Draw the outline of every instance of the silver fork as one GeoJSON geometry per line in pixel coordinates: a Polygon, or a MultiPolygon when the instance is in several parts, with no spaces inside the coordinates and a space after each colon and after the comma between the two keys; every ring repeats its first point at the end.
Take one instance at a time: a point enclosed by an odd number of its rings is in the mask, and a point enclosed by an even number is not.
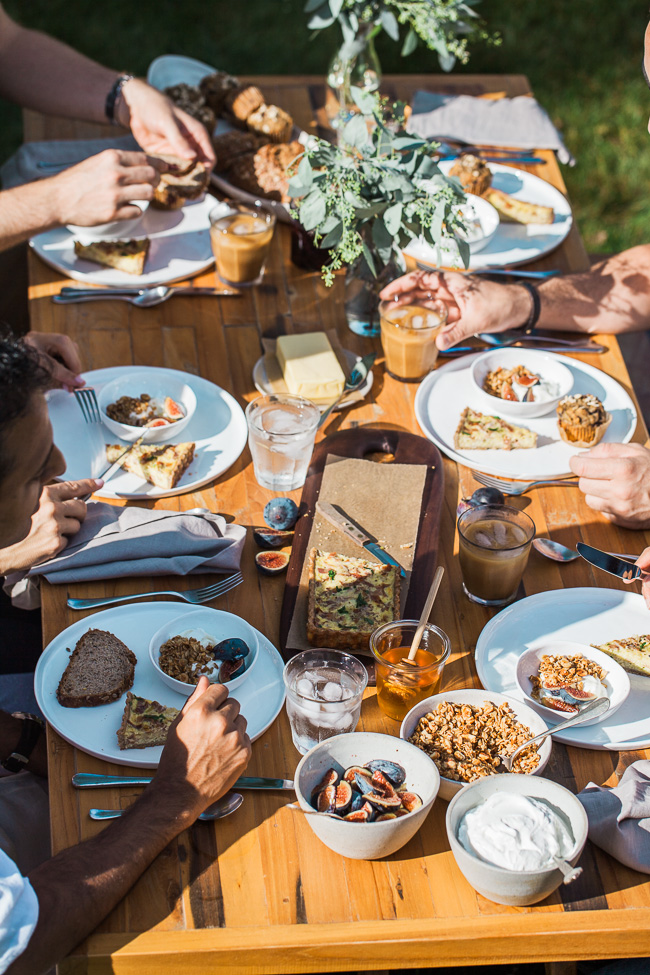
{"type": "Polygon", "coordinates": [[[74,395],[86,422],[90,424],[101,422],[101,416],[94,387],[90,386],[74,389],[74,395]]]}
{"type": "Polygon", "coordinates": [[[217,597],[239,586],[244,581],[241,572],[237,572],[219,583],[197,589],[184,591],[168,591],[146,592],[121,596],[96,598],[91,599],[68,598],[67,603],[68,607],[78,610],[126,602],[138,599],[146,599],[156,596],[173,596],[192,604],[200,604],[211,601],[217,597]]]}
{"type": "Polygon", "coordinates": [[[478,472],[474,471],[473,476],[477,481],[485,486],[498,489],[504,494],[512,496],[518,496],[523,494],[533,488],[541,486],[578,486],[578,479],[545,480],[524,482],[497,478],[478,472]]]}

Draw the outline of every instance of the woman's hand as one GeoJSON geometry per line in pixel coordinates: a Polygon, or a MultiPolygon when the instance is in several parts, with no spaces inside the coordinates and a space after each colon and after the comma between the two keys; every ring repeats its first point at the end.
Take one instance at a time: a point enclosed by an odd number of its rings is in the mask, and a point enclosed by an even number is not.
{"type": "Polygon", "coordinates": [[[85,386],[85,380],[79,375],[82,365],[77,344],[66,335],[58,333],[48,333],[30,332],[24,339],[25,343],[35,349],[46,360],[45,365],[51,371],[53,387],[62,387],[70,390],[85,386]]]}

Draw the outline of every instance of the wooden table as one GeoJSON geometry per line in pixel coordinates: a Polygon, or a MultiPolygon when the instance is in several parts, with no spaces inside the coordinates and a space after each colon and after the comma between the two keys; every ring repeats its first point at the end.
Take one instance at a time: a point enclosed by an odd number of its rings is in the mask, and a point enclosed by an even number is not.
{"type": "MultiPolygon", "coordinates": [[[[416,837],[398,853],[378,862],[345,861],[318,843],[304,819],[284,809],[286,795],[248,793],[240,812],[216,825],[199,823],[170,846],[95,933],[61,967],[61,971],[150,975],[208,972],[275,973],[375,970],[521,961],[552,961],[650,955],[650,885],[644,876],[627,869],[589,844],[582,858],[583,877],[536,907],[511,910],[478,896],[460,874],[447,845],[444,822],[446,804],[439,801],[416,837]]],[[[49,300],[66,281],[34,257],[30,256],[30,305],[32,328],[66,332],[79,343],[86,369],[134,363],[188,370],[231,390],[243,405],[256,394],[250,376],[263,336],[336,327],[345,346],[364,354],[371,344],[347,331],[342,308],[343,281],[328,292],[317,275],[302,272],[289,263],[289,232],[279,226],[265,283],[238,300],[177,299],[149,311],[114,302],[62,308],[49,300]]],[[[476,488],[470,472],[445,460],[446,497],[442,518],[440,558],[446,568],[436,619],[450,636],[454,653],[444,675],[444,687],[478,685],[471,653],[490,613],[463,597],[454,528],[457,499],[476,488]]],[[[119,772],[73,748],[49,731],[52,835],[55,852],[72,845],[103,828],[87,818],[90,805],[129,805],[139,790],[75,792],[69,784],[73,771],[119,772]]],[[[580,539],[613,551],[639,551],[650,542],[650,534],[617,529],[588,508],[577,491],[552,487],[532,493],[528,509],[539,531],[573,546],[580,539]]],[[[234,467],[205,490],[160,502],[160,507],[173,509],[206,506],[246,525],[261,524],[261,510],[271,493],[257,486],[247,450],[234,467]]],[[[391,380],[379,367],[371,395],[363,403],[334,417],[326,432],[361,424],[392,425],[419,432],[413,414],[414,387],[391,380]]],[[[276,642],[283,580],[259,577],[253,565],[254,548],[250,531],[242,563],[246,583],[216,604],[240,614],[276,642]]],[[[589,751],[555,746],[546,774],[578,792],[590,780],[611,785],[636,754],[589,751]]],[[[286,107],[305,130],[318,131],[324,121],[320,78],[255,78],[270,100],[286,107]]],[[[45,643],[80,616],[66,609],[66,596],[108,595],[158,587],[159,580],[128,579],[100,584],[42,588],[45,643]]],[[[385,92],[407,99],[417,87],[454,91],[526,93],[525,77],[409,77],[386,77],[385,92]]],[[[580,560],[562,567],[533,553],[524,580],[526,594],[563,587],[615,585],[580,560]]],[[[250,774],[292,775],[298,760],[284,712],[254,747],[250,774]]],[[[82,137],[102,130],[26,113],[26,138],[82,137]]],[[[538,265],[578,271],[589,265],[575,224],[565,244],[538,265]]],[[[588,360],[614,376],[633,394],[617,343],[612,337],[598,337],[610,351],[588,360]]],[[[361,728],[396,734],[396,724],[380,713],[371,688],[363,707],[361,728]]],[[[539,175],[565,190],[555,159],[549,152],[539,175]]],[[[646,442],[646,430],[640,420],[634,440],[646,442]]],[[[212,272],[197,279],[197,284],[211,284],[212,272]]],[[[573,966],[548,965],[554,971],[569,971],[573,966]]],[[[195,583],[173,578],[174,586],[195,583]]]]}

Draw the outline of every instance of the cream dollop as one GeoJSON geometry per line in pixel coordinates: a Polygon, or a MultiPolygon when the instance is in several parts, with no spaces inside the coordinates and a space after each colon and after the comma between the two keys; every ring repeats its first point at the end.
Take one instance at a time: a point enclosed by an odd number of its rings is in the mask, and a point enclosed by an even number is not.
{"type": "Polygon", "coordinates": [[[516,871],[538,870],[553,866],[553,857],[566,857],[574,847],[575,841],[568,827],[548,803],[543,800],[510,793],[494,793],[490,797],[467,812],[461,821],[458,833],[458,840],[467,851],[480,859],[497,866],[516,871]]]}

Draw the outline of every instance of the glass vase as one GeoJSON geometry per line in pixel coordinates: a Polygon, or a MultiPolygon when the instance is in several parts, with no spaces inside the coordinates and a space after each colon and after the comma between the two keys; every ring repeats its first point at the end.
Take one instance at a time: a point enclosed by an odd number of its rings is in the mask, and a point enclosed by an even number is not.
{"type": "Polygon", "coordinates": [[[384,264],[375,251],[373,256],[377,273],[375,277],[361,253],[347,269],[345,283],[345,312],[348,326],[355,334],[366,337],[376,337],[380,335],[379,296],[382,289],[392,280],[403,273],[394,259],[384,264]]]}
{"type": "Polygon", "coordinates": [[[328,115],[330,123],[334,129],[342,128],[358,110],[352,96],[352,89],[356,88],[366,92],[378,91],[381,81],[381,68],[374,44],[374,38],[381,28],[371,24],[364,24],[359,27],[355,38],[349,47],[357,52],[349,56],[345,53],[347,45],[343,45],[335,54],[328,69],[327,83],[332,90],[332,95],[328,99],[328,115]]]}

